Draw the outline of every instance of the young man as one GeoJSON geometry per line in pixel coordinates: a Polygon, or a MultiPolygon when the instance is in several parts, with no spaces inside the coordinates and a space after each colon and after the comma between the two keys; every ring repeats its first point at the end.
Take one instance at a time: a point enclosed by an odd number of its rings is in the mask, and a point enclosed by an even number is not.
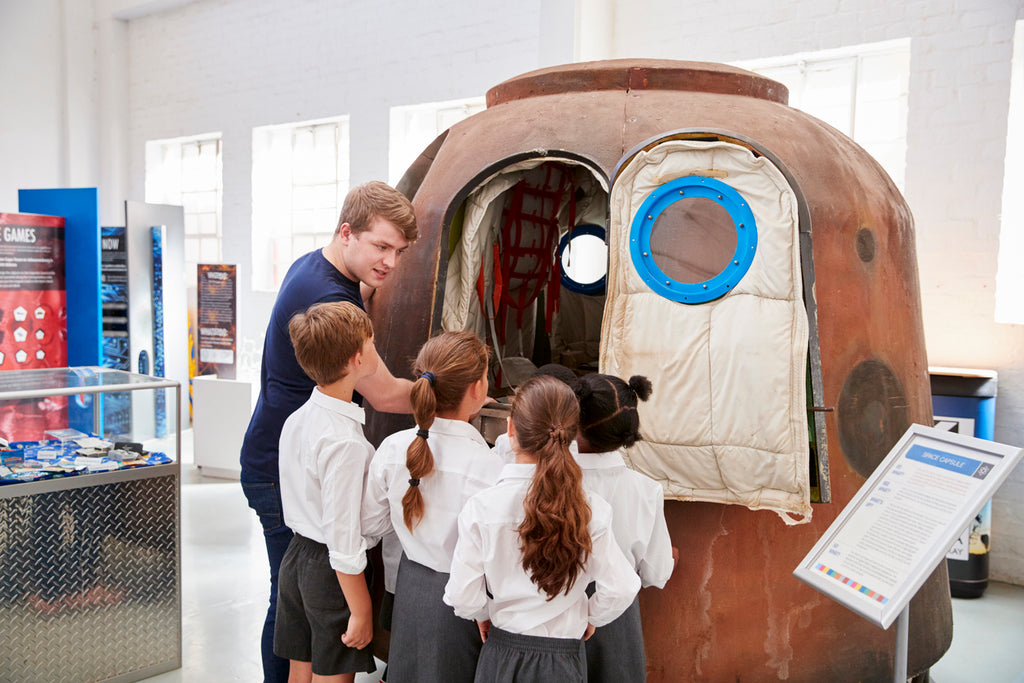
{"type": "Polygon", "coordinates": [[[284,520],[295,531],[281,564],[274,644],[275,654],[290,661],[290,682],[309,683],[314,675],[320,680],[352,683],[356,672],[373,672],[376,667],[370,647],[373,629],[370,598],[364,576],[367,546],[361,534],[361,505],[363,484],[374,450],[363,434],[364,410],[352,402],[355,385],[363,378],[374,375],[379,364],[369,316],[350,302],[319,303],[292,318],[288,328],[300,366],[317,382],[308,400],[287,419],[281,434],[279,467],[284,520]]]}
{"type": "MultiPolygon", "coordinates": [[[[397,265],[401,255],[418,236],[412,204],[402,194],[383,183],[374,181],[352,188],[345,200],[334,236],[327,246],[298,258],[290,268],[279,291],[267,329],[262,360],[260,395],[243,442],[240,461],[242,489],[263,526],[270,568],[270,601],[262,637],[264,680],[268,683],[286,682],[288,675],[288,661],[273,655],[278,570],[293,533],[283,522],[278,471],[278,443],[285,420],[307,400],[315,384],[298,365],[288,332],[288,324],[292,316],[319,302],[346,301],[364,308],[360,286],[378,288],[397,265]]],[[[411,413],[409,402],[410,381],[396,379],[381,362],[373,375],[361,379],[355,388],[376,410],[411,413]]]]}

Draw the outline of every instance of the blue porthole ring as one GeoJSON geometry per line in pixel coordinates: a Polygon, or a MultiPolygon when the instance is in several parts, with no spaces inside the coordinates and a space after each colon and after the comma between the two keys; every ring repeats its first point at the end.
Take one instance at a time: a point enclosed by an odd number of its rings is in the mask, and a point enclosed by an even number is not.
{"type": "Polygon", "coordinates": [[[655,189],[645,200],[633,219],[630,230],[630,252],[634,268],[652,290],[670,300],[686,304],[700,304],[720,298],[737,285],[747,272],[756,253],[757,241],[757,227],[749,205],[738,192],[724,182],[704,176],[686,176],[668,182],[655,189]],[[705,198],[714,201],[727,211],[733,222],[737,240],[735,252],[725,268],[709,280],[695,283],[680,282],[666,275],[656,263],[651,250],[651,233],[660,213],[680,199],[705,198]]]}
{"type": "MultiPolygon", "coordinates": [[[[575,226],[564,234],[559,242],[556,255],[557,263],[561,264],[563,253],[572,239],[584,235],[592,235],[607,243],[605,227],[593,224],[581,224],[575,226]]],[[[570,291],[581,294],[592,296],[598,296],[605,293],[607,272],[598,279],[591,283],[580,283],[567,275],[564,268],[560,268],[560,279],[561,285],[570,291]]]]}

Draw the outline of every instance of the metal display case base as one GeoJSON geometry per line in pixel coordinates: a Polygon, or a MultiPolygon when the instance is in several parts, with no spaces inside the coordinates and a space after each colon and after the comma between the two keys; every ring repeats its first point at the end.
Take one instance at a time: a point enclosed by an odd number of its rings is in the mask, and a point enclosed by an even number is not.
{"type": "Polygon", "coordinates": [[[0,681],[136,681],[181,666],[180,567],[178,533],[179,478],[177,464],[165,466],[8,487],[2,492],[20,494],[0,499],[0,639],[0,681]],[[45,491],[37,490],[72,483],[74,488],[45,491]]]}

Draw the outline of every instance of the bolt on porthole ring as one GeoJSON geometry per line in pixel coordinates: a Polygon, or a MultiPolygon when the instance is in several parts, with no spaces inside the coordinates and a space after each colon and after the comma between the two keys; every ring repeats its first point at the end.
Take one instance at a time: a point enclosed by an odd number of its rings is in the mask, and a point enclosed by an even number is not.
{"type": "Polygon", "coordinates": [[[634,268],[652,290],[670,300],[687,304],[700,304],[719,298],[735,287],[748,271],[756,252],[757,240],[756,222],[748,204],[738,192],[724,182],[704,176],[686,176],[668,182],[654,190],[644,201],[632,222],[630,232],[630,252],[634,268]],[[652,230],[659,216],[666,208],[678,201],[693,198],[706,198],[718,204],[730,215],[736,234],[736,249],[727,266],[711,279],[693,283],[679,282],[668,275],[656,264],[651,247],[652,230]]]}
{"type": "MultiPolygon", "coordinates": [[[[581,224],[573,227],[563,235],[559,242],[556,255],[557,263],[562,264],[563,253],[573,239],[586,235],[594,236],[603,242],[607,241],[605,227],[593,224],[581,224]]],[[[575,280],[566,272],[565,268],[560,268],[561,273],[560,277],[561,285],[570,291],[591,296],[597,296],[605,293],[607,273],[607,259],[605,265],[605,274],[593,282],[585,283],[575,280]]]]}

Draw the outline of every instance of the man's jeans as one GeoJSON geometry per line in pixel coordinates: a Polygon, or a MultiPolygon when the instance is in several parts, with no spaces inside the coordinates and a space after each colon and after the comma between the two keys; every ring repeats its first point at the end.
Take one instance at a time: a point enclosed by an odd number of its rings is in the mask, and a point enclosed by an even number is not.
{"type": "Polygon", "coordinates": [[[284,524],[279,484],[272,482],[248,482],[243,481],[241,485],[250,507],[256,512],[263,528],[270,568],[270,590],[269,605],[262,635],[261,648],[265,683],[287,683],[289,668],[289,661],[276,656],[273,651],[273,645],[276,614],[278,575],[282,559],[293,536],[292,530],[284,524]]]}

